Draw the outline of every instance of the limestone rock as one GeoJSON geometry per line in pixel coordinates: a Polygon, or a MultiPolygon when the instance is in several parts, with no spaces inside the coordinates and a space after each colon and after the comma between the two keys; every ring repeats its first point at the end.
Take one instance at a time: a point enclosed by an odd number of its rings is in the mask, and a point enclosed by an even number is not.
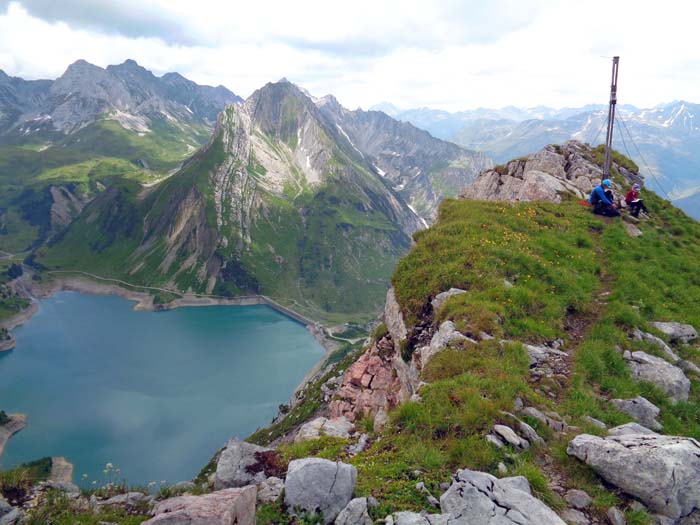
{"type": "Polygon", "coordinates": [[[450,522],[448,516],[434,514],[430,515],[425,515],[412,512],[398,512],[390,516],[394,525],[448,525],[448,523],[454,523],[457,525],[454,521],[450,522]]]}
{"type": "Polygon", "coordinates": [[[215,490],[240,487],[253,484],[261,483],[267,476],[263,468],[255,468],[260,462],[260,453],[271,451],[265,448],[242,441],[236,438],[232,438],[221,453],[217,463],[214,481],[215,490]]]}
{"type": "Polygon", "coordinates": [[[657,433],[635,422],[631,422],[609,429],[608,432],[608,436],[619,436],[639,434],[646,435],[657,435],[657,433]]]}
{"type": "Polygon", "coordinates": [[[451,288],[444,292],[439,293],[435,297],[431,302],[433,312],[437,312],[441,307],[447,299],[454,296],[466,293],[466,291],[461,289],[455,288],[451,288]]]}
{"type": "Polygon", "coordinates": [[[384,315],[384,321],[391,336],[394,342],[398,345],[400,341],[404,340],[407,336],[407,332],[400,306],[396,298],[395,292],[392,286],[387,293],[384,315]]]}
{"type": "Polygon", "coordinates": [[[0,495],[0,517],[1,517],[7,514],[12,511],[13,508],[1,494],[0,495]]]}
{"type": "Polygon", "coordinates": [[[578,510],[574,509],[566,509],[561,512],[561,517],[565,520],[567,524],[572,525],[590,525],[590,520],[583,513],[578,510]]]}
{"type": "Polygon", "coordinates": [[[637,226],[629,222],[625,221],[622,223],[627,234],[631,237],[635,238],[641,236],[643,233],[637,226]]]}
{"type": "Polygon", "coordinates": [[[653,430],[660,430],[663,426],[656,420],[660,413],[660,409],[650,402],[645,398],[640,395],[635,398],[626,400],[618,399],[610,400],[617,409],[633,418],[642,425],[653,430]]]}
{"type": "Polygon", "coordinates": [[[373,525],[374,521],[369,514],[369,510],[371,507],[376,505],[376,501],[372,501],[372,498],[355,498],[349,502],[345,508],[339,514],[335,521],[335,525],[373,525]]]}
{"type": "Polygon", "coordinates": [[[668,394],[673,402],[683,401],[687,401],[690,389],[690,382],[681,369],[669,363],[663,359],[650,355],[644,352],[639,351],[637,352],[632,352],[626,359],[633,376],[637,379],[647,381],[655,385],[668,394]]]}
{"type": "Polygon", "coordinates": [[[332,523],[339,514],[351,500],[357,477],[357,472],[354,466],[318,458],[307,458],[290,462],[285,483],[285,504],[290,509],[290,513],[295,514],[300,511],[310,513],[316,512],[323,516],[324,524],[332,523]]]}
{"type": "Polygon", "coordinates": [[[640,500],[653,511],[675,520],[688,516],[697,509],[700,498],[700,478],[697,473],[700,472],[700,443],[691,438],[656,435],[624,435],[604,438],[583,434],[575,437],[568,445],[567,453],[583,461],[590,466],[606,481],[640,500]]]}
{"type": "Polygon", "coordinates": [[[651,325],[652,326],[667,336],[672,343],[677,341],[681,343],[686,344],[698,338],[697,330],[691,325],[674,322],[652,322],[651,325]]]}
{"type": "Polygon", "coordinates": [[[606,514],[610,525],[626,525],[626,519],[624,514],[616,507],[612,507],[607,510],[606,514]]]}
{"type": "Polygon", "coordinates": [[[504,425],[496,424],[493,428],[494,432],[501,438],[506,442],[513,446],[520,448],[527,448],[528,445],[522,442],[526,441],[516,434],[514,430],[509,427],[504,425]]]}
{"type": "Polygon", "coordinates": [[[21,524],[25,522],[25,515],[23,511],[17,508],[13,508],[4,515],[0,515],[0,525],[17,525],[21,524]]]}
{"type": "Polygon", "coordinates": [[[158,503],[154,509],[154,517],[143,524],[146,525],[255,525],[256,488],[251,486],[240,488],[231,488],[200,496],[182,496],[168,499],[158,503]]]}
{"type": "Polygon", "coordinates": [[[632,332],[633,337],[637,339],[649,342],[653,344],[668,356],[674,363],[680,360],[680,358],[663,340],[656,336],[652,334],[636,329],[632,332]]]}
{"type": "Polygon", "coordinates": [[[463,341],[467,341],[476,344],[476,341],[465,336],[456,330],[452,321],[444,321],[440,326],[438,330],[433,336],[429,345],[420,348],[416,350],[421,370],[425,368],[429,361],[438,353],[450,345],[456,343],[463,341]]]}
{"type": "Polygon", "coordinates": [[[565,499],[573,508],[578,509],[585,509],[591,504],[592,500],[588,494],[584,491],[576,489],[568,490],[565,495],[565,499]]]}
{"type": "Polygon", "coordinates": [[[265,503],[272,503],[277,501],[281,495],[284,488],[284,481],[277,477],[271,476],[258,485],[257,496],[257,501],[265,503]]]}
{"type": "Polygon", "coordinates": [[[320,417],[313,420],[302,425],[294,439],[295,443],[307,440],[317,439],[323,436],[328,436],[348,439],[355,428],[354,424],[345,417],[341,416],[336,418],[328,419],[324,417],[320,417]]]}
{"type": "Polygon", "coordinates": [[[582,417],[582,419],[594,426],[601,429],[606,429],[607,425],[603,422],[599,420],[588,415],[582,417]]]}
{"type": "Polygon", "coordinates": [[[563,521],[546,505],[531,495],[526,478],[506,478],[498,479],[489,474],[464,469],[457,473],[451,486],[440,498],[442,514],[449,516],[449,523],[461,524],[498,525],[564,525],[563,521]]]}

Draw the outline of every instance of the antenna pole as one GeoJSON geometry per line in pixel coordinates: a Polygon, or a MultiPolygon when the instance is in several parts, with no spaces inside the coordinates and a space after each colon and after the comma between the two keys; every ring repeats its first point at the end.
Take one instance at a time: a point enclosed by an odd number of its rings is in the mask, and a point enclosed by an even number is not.
{"type": "Polygon", "coordinates": [[[615,115],[615,109],[617,101],[617,87],[619,60],[619,56],[613,57],[611,90],[610,97],[607,130],[605,156],[605,161],[603,175],[603,179],[609,178],[610,174],[612,141],[613,141],[613,130],[615,115]]]}

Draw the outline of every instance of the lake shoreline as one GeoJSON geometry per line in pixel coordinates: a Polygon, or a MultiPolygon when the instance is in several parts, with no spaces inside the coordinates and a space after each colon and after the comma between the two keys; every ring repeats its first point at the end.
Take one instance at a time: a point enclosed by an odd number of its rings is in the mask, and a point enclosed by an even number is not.
{"type": "MultiPolygon", "coordinates": [[[[31,300],[29,307],[0,323],[0,325],[10,331],[27,322],[38,310],[38,301],[46,299],[58,293],[65,291],[97,295],[114,295],[135,303],[133,309],[139,311],[166,311],[184,307],[265,305],[301,324],[308,330],[325,350],[322,361],[331,353],[339,348],[339,344],[328,336],[324,327],[321,323],[304,316],[266,296],[259,295],[225,298],[210,297],[184,294],[179,298],[167,303],[157,304],[154,301],[155,296],[148,292],[134,290],[118,284],[101,282],[89,277],[79,276],[52,277],[50,282],[37,283],[25,275],[14,283],[17,291],[31,300]]],[[[5,348],[0,347],[0,351],[14,348],[14,336],[9,347],[5,348]]]]}
{"type": "Polygon", "coordinates": [[[2,457],[7,444],[12,436],[23,429],[27,426],[27,416],[24,414],[8,414],[10,421],[5,424],[0,426],[0,460],[2,457]]]}

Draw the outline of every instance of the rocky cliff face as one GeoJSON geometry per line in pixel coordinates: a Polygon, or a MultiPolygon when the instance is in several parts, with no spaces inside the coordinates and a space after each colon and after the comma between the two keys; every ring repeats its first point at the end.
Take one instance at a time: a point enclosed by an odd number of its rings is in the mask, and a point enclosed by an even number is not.
{"type": "MultiPolygon", "coordinates": [[[[462,192],[462,198],[468,199],[506,201],[510,202],[543,200],[560,203],[562,195],[566,193],[572,194],[578,198],[587,198],[593,188],[599,184],[604,170],[596,163],[594,152],[587,146],[575,141],[570,141],[561,146],[548,146],[538,152],[483,172],[475,181],[462,192]]],[[[612,167],[630,182],[642,182],[642,177],[615,162],[612,167]]]]}
{"type": "Polygon", "coordinates": [[[240,98],[223,87],[200,86],[174,73],[159,78],[132,60],[104,69],[80,60],[69,66],[63,75],[54,81],[43,80],[30,82],[9,77],[0,71],[0,133],[25,136],[41,132],[45,133],[58,132],[62,134],[73,133],[102,118],[115,120],[128,130],[145,133],[159,120],[192,124],[196,123],[213,125],[219,112],[225,105],[240,102],[240,98]]]}
{"type": "Polygon", "coordinates": [[[328,96],[316,101],[319,108],[357,152],[370,163],[374,171],[389,181],[394,189],[423,217],[430,223],[435,219],[439,204],[443,198],[455,196],[483,170],[492,166],[490,159],[482,154],[467,150],[445,141],[438,139],[406,122],[400,122],[379,111],[350,111],[342,107],[334,97],[328,96]]]}
{"type": "MultiPolygon", "coordinates": [[[[420,218],[323,115],[310,98],[290,82],[283,81],[260,88],[243,105],[231,105],[221,114],[210,143],[187,162],[181,170],[163,183],[138,196],[123,191],[111,192],[108,198],[97,200],[40,261],[48,265],[65,258],[64,247],[78,243],[78,236],[95,240],[87,244],[101,247],[100,259],[109,259],[126,245],[132,246],[125,270],[130,281],[162,282],[179,289],[226,295],[263,292],[304,308],[361,313],[379,307],[383,298],[382,284],[387,282],[397,258],[408,249],[411,234],[423,225],[420,218]],[[106,220],[118,207],[130,219],[120,222],[106,220]],[[105,228],[113,229],[110,242],[104,243],[105,228]],[[133,227],[143,221],[142,235],[133,227]]],[[[80,264],[80,258],[70,255],[70,264],[80,264]]]]}

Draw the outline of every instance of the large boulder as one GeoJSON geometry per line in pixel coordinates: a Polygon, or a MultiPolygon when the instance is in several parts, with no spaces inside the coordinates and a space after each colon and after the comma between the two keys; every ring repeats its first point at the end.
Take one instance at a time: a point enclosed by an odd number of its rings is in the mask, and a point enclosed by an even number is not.
{"type": "Polygon", "coordinates": [[[551,509],[531,494],[529,483],[524,477],[505,478],[499,479],[489,474],[464,469],[457,473],[450,487],[440,498],[442,514],[450,516],[448,522],[458,524],[501,525],[565,525],[564,521],[551,509]]]}
{"type": "Polygon", "coordinates": [[[324,417],[319,417],[302,425],[294,439],[295,442],[317,439],[323,436],[337,437],[347,439],[355,429],[355,425],[342,415],[341,417],[328,419],[324,417]]]}
{"type": "Polygon", "coordinates": [[[652,326],[667,336],[671,342],[679,342],[685,344],[698,338],[698,331],[691,325],[674,322],[652,322],[651,325],[652,326]]]}
{"type": "Polygon", "coordinates": [[[315,458],[307,458],[290,462],[285,483],[285,503],[291,514],[296,515],[306,513],[310,514],[315,513],[321,515],[325,524],[331,524],[352,498],[357,476],[356,467],[340,462],[333,462],[325,459],[315,458]]]}
{"type": "Polygon", "coordinates": [[[608,436],[638,435],[658,435],[657,433],[635,422],[631,422],[609,429],[608,432],[608,436]]]}
{"type": "Polygon", "coordinates": [[[236,488],[260,483],[269,477],[265,470],[264,453],[274,453],[269,449],[242,441],[237,438],[232,438],[221,453],[218,460],[214,480],[214,487],[216,491],[226,488],[236,488]]]}
{"type": "Polygon", "coordinates": [[[632,374],[636,379],[646,381],[655,385],[668,394],[672,402],[687,401],[690,389],[690,381],[685,375],[681,369],[669,363],[663,359],[653,356],[641,351],[631,353],[625,352],[625,358],[632,374]]]}
{"type": "Polygon", "coordinates": [[[250,486],[246,487],[226,489],[201,496],[182,496],[168,499],[158,503],[154,509],[154,517],[143,524],[144,525],[255,525],[256,487],[250,486]]]}
{"type": "Polygon", "coordinates": [[[594,469],[603,479],[642,501],[651,510],[675,521],[689,516],[700,507],[700,443],[691,438],[657,435],[659,434],[634,434],[611,436],[604,438],[583,434],[575,437],[568,445],[567,453],[583,461],[594,469]]]}
{"type": "Polygon", "coordinates": [[[611,402],[617,409],[633,418],[639,423],[650,429],[659,430],[663,427],[657,420],[661,410],[645,398],[641,396],[637,396],[636,398],[624,400],[620,399],[612,399],[611,402]]]}

